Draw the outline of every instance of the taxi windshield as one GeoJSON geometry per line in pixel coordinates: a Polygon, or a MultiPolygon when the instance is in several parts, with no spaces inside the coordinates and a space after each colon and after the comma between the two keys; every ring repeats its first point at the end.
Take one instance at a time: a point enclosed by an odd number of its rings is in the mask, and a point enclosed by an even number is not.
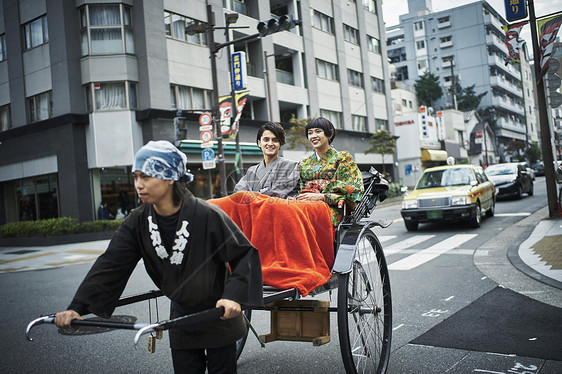
{"type": "Polygon", "coordinates": [[[516,166],[512,165],[493,165],[488,167],[485,171],[486,174],[491,176],[498,175],[504,175],[515,174],[517,173],[516,168],[516,166]]]}
{"type": "Polygon", "coordinates": [[[470,169],[466,168],[452,168],[448,169],[425,172],[420,179],[415,189],[421,189],[439,187],[470,185],[475,179],[474,175],[470,169]]]}

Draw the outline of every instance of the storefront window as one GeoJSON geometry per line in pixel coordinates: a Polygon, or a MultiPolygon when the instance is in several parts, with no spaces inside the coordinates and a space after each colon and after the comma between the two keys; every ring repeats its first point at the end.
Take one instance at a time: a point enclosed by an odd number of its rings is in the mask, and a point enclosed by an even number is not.
{"type": "Polygon", "coordinates": [[[107,207],[113,217],[118,218],[124,218],[131,210],[137,206],[133,179],[131,175],[131,167],[121,167],[119,168],[102,168],[100,171],[100,183],[102,202],[107,202],[107,207]]]}
{"type": "Polygon", "coordinates": [[[57,176],[53,174],[48,176],[44,176],[25,179],[19,181],[16,188],[18,207],[18,221],[26,221],[53,218],[59,217],[57,176]]]}

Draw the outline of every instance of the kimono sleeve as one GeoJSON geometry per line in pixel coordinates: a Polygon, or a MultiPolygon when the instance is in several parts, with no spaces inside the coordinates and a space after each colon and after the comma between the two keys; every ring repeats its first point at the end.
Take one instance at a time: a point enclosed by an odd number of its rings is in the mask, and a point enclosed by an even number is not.
{"type": "Polygon", "coordinates": [[[340,200],[345,200],[354,205],[359,202],[364,191],[362,175],[352,156],[346,151],[340,152],[338,166],[336,170],[334,180],[330,181],[324,190],[324,192],[328,194],[328,199],[335,204],[340,200]]]}
{"type": "MultiPolygon", "coordinates": [[[[296,162],[285,161],[283,165],[280,166],[278,174],[275,179],[272,188],[271,186],[272,195],[282,198],[286,198],[289,196],[295,195],[298,193],[300,176],[299,164],[296,162]]],[[[267,195],[269,193],[264,193],[267,195]]]]}
{"type": "Polygon", "coordinates": [[[74,297],[74,299],[82,303],[91,312],[103,318],[109,318],[113,312],[130,276],[141,257],[137,242],[132,227],[133,216],[131,215],[123,223],[116,232],[111,240],[107,249],[96,261],[79,287],[74,297]]]}
{"type": "Polygon", "coordinates": [[[214,243],[222,249],[217,252],[220,261],[228,262],[230,273],[227,277],[222,298],[232,300],[247,306],[263,306],[263,286],[261,264],[258,251],[252,245],[235,223],[221,210],[217,211],[218,217],[215,216],[215,228],[209,231],[213,237],[214,243]]]}

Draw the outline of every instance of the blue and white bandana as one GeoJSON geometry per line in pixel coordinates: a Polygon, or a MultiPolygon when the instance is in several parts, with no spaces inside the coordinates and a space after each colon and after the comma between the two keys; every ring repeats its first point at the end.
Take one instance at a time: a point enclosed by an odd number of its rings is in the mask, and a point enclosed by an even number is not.
{"type": "Polygon", "coordinates": [[[187,156],[168,141],[162,140],[157,141],[150,141],[136,153],[132,172],[140,171],[148,176],[164,180],[173,180],[175,181],[182,180],[188,183],[193,180],[193,175],[187,172],[187,156]]]}

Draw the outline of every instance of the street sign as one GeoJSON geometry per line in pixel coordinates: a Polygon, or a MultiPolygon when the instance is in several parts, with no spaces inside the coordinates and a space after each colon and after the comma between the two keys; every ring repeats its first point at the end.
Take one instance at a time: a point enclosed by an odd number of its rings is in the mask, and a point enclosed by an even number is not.
{"type": "Polygon", "coordinates": [[[200,126],[199,129],[201,131],[211,131],[212,129],[212,125],[206,125],[204,126],[200,126]]]}
{"type": "Polygon", "coordinates": [[[526,0],[504,0],[505,7],[506,13],[506,19],[511,22],[522,19],[527,17],[527,7],[526,0]]]}
{"type": "Polygon", "coordinates": [[[234,52],[231,57],[231,73],[233,84],[233,90],[240,90],[246,87],[247,74],[246,69],[246,58],[245,52],[234,52]]]}
{"type": "Polygon", "coordinates": [[[202,131],[200,135],[200,138],[203,143],[207,143],[211,141],[213,139],[213,135],[211,131],[202,131]]]}
{"type": "Polygon", "coordinates": [[[200,115],[199,120],[200,126],[206,126],[211,124],[212,118],[210,114],[208,113],[204,113],[200,115]]]}
{"type": "Polygon", "coordinates": [[[216,167],[216,163],[214,159],[210,161],[203,161],[202,165],[204,170],[211,169],[212,169],[216,167]]]}
{"type": "Polygon", "coordinates": [[[214,160],[215,154],[213,149],[211,148],[204,148],[202,152],[202,157],[203,161],[209,161],[214,160]]]}
{"type": "Polygon", "coordinates": [[[206,148],[209,148],[213,146],[213,142],[206,142],[201,143],[201,147],[202,149],[206,148]]]}

